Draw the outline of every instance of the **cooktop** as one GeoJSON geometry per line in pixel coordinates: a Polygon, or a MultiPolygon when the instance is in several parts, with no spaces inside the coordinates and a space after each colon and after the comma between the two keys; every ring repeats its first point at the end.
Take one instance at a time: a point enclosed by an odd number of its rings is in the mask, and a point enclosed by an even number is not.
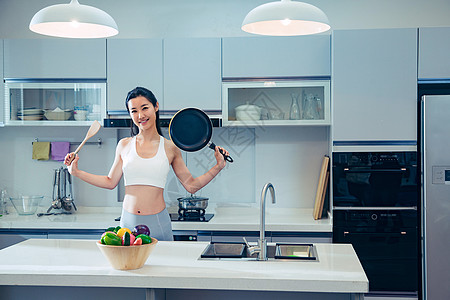
{"type": "Polygon", "coordinates": [[[207,222],[215,215],[213,214],[205,214],[202,216],[195,215],[193,216],[185,215],[184,217],[179,215],[178,213],[170,213],[171,221],[191,222],[207,222]]]}
{"type": "MultiPolygon", "coordinates": [[[[183,217],[176,213],[170,213],[170,215],[171,221],[176,222],[176,221],[187,222],[207,222],[211,220],[214,215],[215,214],[205,214],[202,216],[194,215],[196,216],[192,216],[186,215],[188,216],[183,217]]],[[[115,221],[120,221],[120,217],[121,219],[120,215],[119,217],[115,218],[115,221]]]]}

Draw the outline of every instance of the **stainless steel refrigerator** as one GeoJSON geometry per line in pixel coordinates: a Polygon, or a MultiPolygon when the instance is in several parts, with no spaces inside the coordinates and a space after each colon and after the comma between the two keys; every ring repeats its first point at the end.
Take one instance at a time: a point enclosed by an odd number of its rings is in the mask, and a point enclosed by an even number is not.
{"type": "Polygon", "coordinates": [[[422,267],[423,299],[430,300],[450,299],[450,198],[450,95],[432,95],[421,97],[421,130],[422,188],[422,267]]]}

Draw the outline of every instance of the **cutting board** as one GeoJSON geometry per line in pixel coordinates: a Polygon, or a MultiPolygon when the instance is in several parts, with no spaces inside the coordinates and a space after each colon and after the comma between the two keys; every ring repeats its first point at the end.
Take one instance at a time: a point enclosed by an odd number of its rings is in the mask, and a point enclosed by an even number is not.
{"type": "Polygon", "coordinates": [[[322,164],[320,172],[319,178],[316,195],[314,208],[313,212],[313,216],[315,220],[320,219],[322,215],[323,209],[324,200],[326,193],[328,184],[329,174],[328,168],[329,166],[329,157],[325,155],[322,161],[322,164]]]}

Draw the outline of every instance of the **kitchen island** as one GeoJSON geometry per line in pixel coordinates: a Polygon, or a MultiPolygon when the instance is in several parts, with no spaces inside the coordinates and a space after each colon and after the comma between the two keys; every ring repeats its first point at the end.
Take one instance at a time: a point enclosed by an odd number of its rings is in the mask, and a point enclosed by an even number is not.
{"type": "Polygon", "coordinates": [[[200,255],[208,244],[203,242],[159,242],[142,269],[123,271],[113,269],[97,247],[96,241],[87,240],[30,239],[0,251],[0,291],[1,299],[33,299],[38,295],[45,295],[44,299],[96,299],[100,298],[121,299],[201,299],[205,298],[224,299],[250,299],[254,298],[265,299],[276,297],[280,299],[361,299],[368,290],[368,280],[351,245],[341,244],[316,244],[318,261],[271,261],[199,260],[200,255]]]}

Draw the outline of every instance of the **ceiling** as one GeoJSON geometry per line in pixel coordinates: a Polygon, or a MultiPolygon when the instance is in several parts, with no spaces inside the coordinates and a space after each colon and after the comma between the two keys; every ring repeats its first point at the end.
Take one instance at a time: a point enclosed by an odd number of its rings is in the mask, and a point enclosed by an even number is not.
{"type": "MultiPolygon", "coordinates": [[[[116,21],[119,27],[119,34],[113,38],[190,37],[216,37],[251,36],[239,29],[246,14],[256,6],[275,0],[127,0],[79,0],[80,3],[95,6],[109,13],[116,21]]],[[[445,0],[311,0],[304,1],[317,6],[327,14],[334,30],[345,29],[391,28],[432,27],[450,26],[450,1],[445,0]]],[[[40,38],[43,37],[30,31],[28,25],[33,15],[42,8],[54,4],[69,3],[71,0],[0,0],[0,38],[40,38]]]]}

